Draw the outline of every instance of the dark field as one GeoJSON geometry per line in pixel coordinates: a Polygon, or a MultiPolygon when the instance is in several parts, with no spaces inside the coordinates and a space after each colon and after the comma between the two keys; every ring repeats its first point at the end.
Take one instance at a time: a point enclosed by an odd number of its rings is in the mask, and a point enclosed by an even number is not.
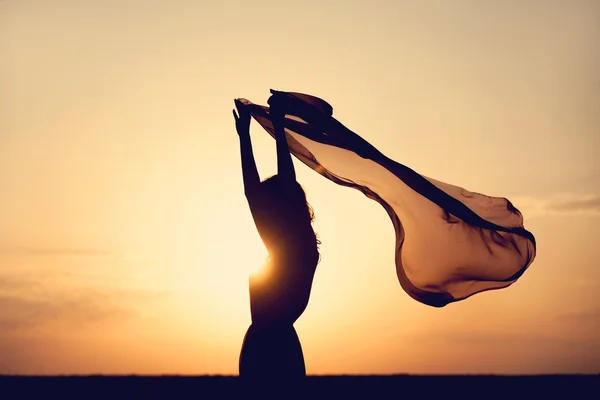
{"type": "Polygon", "coordinates": [[[79,376],[41,377],[0,376],[0,399],[5,400],[32,398],[59,399],[71,398],[78,399],[96,398],[111,399],[176,399],[209,398],[304,398],[308,399],[321,398],[333,399],[344,398],[382,398],[415,399],[432,398],[463,399],[467,398],[480,399],[500,398],[515,399],[521,398],[534,399],[548,398],[553,399],[600,398],[600,375],[491,376],[482,375],[466,376],[448,376],[397,375],[393,376],[310,376],[301,384],[287,385],[280,382],[272,382],[262,387],[250,387],[236,377],[222,376],[79,376]]]}

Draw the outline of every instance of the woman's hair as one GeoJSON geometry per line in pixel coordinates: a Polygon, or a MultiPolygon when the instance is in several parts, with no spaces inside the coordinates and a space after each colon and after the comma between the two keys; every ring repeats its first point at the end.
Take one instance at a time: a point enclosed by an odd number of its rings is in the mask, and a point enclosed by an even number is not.
{"type": "MultiPolygon", "coordinates": [[[[261,182],[262,189],[265,190],[272,202],[271,206],[274,212],[278,213],[287,222],[293,225],[308,226],[312,229],[311,223],[315,220],[314,210],[307,200],[306,195],[301,185],[296,181],[287,181],[283,179],[278,175],[274,175],[261,182]]],[[[321,243],[318,238],[316,233],[313,231],[317,245],[321,243]]]]}

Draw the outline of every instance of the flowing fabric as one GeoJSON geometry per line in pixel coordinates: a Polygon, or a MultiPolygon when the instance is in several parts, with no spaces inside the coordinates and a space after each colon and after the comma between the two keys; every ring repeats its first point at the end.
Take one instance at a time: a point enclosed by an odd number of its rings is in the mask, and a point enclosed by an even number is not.
{"type": "MultiPolygon", "coordinates": [[[[504,288],[515,282],[529,266],[535,257],[536,246],[534,236],[524,228],[522,215],[507,199],[487,196],[423,176],[408,167],[390,159],[334,118],[332,107],[322,99],[300,93],[276,92],[293,100],[287,110],[284,125],[291,153],[309,167],[335,183],[357,189],[383,206],[391,219],[396,232],[395,260],[398,279],[403,289],[415,300],[434,307],[441,307],[483,291],[504,288]]],[[[275,132],[269,114],[269,108],[241,99],[248,106],[251,116],[274,138],[275,132]]]]}

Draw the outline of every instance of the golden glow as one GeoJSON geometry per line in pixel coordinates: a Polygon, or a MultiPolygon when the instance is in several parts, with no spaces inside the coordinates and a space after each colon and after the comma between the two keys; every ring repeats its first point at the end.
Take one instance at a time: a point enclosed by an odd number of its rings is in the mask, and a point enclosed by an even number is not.
{"type": "MultiPolygon", "coordinates": [[[[599,2],[448,1],[344,1],[264,2],[148,1],[108,2],[0,0],[0,373],[140,373],[235,374],[243,335],[250,322],[248,277],[263,265],[266,254],[243,195],[238,142],[231,113],[234,98],[243,97],[265,105],[270,88],[315,94],[332,104],[335,116],[386,154],[425,175],[489,195],[508,197],[525,215],[525,226],[537,236],[538,255],[530,270],[509,289],[481,294],[439,310],[416,303],[401,290],[394,271],[394,230],[384,209],[358,192],[334,185],[297,162],[298,178],[315,210],[322,254],[308,307],[297,323],[309,374],[430,373],[519,373],[600,372],[599,318],[600,262],[598,211],[600,164],[598,71],[599,2]]],[[[251,126],[256,159],[263,179],[276,172],[275,143],[258,125],[251,126]]]]}

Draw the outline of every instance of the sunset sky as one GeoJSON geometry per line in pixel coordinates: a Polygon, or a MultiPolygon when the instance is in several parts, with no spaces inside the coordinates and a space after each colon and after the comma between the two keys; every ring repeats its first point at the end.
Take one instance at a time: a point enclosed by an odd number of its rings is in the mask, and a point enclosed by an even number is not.
{"type": "MultiPolygon", "coordinates": [[[[537,258],[520,280],[506,289],[484,293],[437,310],[412,300],[400,287],[395,273],[393,227],[383,207],[354,190],[337,186],[295,160],[298,178],[315,210],[322,255],[307,310],[296,323],[309,374],[476,373],[600,373],[600,2],[594,0],[412,1],[380,0],[230,1],[86,0],[0,0],[0,374],[236,374],[242,339],[250,322],[248,275],[259,267],[267,253],[255,229],[243,192],[238,140],[231,111],[236,96],[266,105],[270,88],[307,93],[323,98],[333,105],[335,117],[391,158],[427,176],[485,194],[509,198],[525,217],[525,227],[537,237],[537,258]]],[[[259,170],[263,179],[276,172],[275,141],[254,121],[251,130],[259,170]]]]}

